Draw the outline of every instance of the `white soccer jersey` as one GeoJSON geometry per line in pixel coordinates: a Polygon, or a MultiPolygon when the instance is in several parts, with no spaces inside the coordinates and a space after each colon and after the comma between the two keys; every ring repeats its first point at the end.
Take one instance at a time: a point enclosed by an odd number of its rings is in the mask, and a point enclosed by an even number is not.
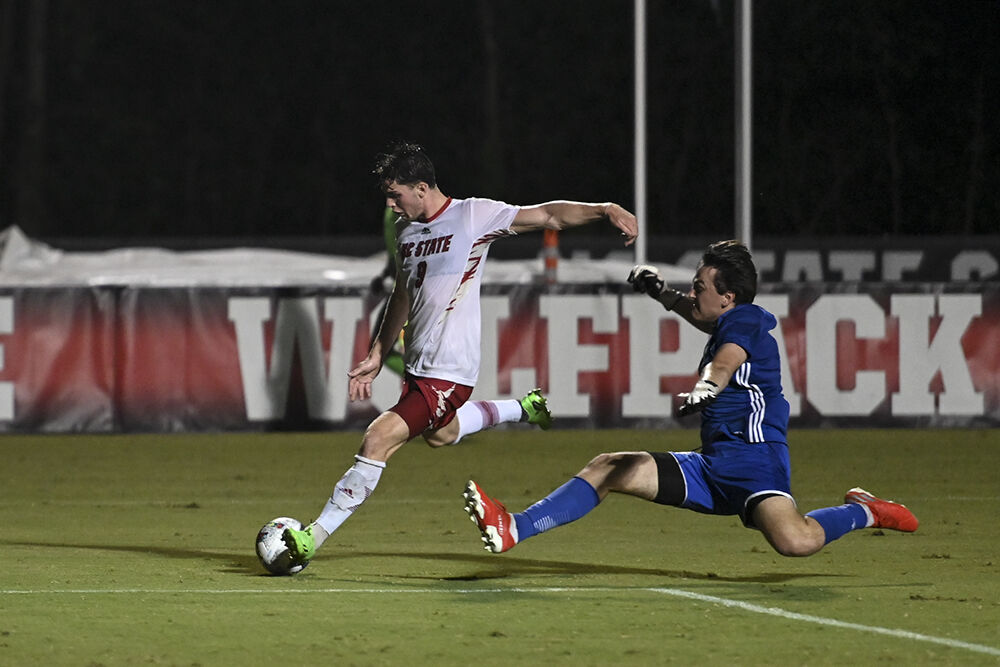
{"type": "Polygon", "coordinates": [[[520,207],[488,199],[449,199],[441,211],[427,221],[397,221],[397,260],[410,300],[410,310],[404,336],[404,354],[407,371],[412,375],[446,380],[474,387],[478,377],[481,357],[480,341],[481,337],[480,290],[484,264],[490,244],[497,238],[515,234],[509,228],[520,207]]]}

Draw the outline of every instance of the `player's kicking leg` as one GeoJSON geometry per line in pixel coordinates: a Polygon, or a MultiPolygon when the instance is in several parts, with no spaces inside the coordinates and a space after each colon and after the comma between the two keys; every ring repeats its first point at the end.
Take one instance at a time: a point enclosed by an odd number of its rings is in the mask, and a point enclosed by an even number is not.
{"type": "MultiPolygon", "coordinates": [[[[385,467],[385,462],[364,457],[359,454],[355,456],[355,464],[346,471],[335,487],[334,491],[315,521],[301,530],[286,528],[281,536],[295,564],[304,564],[313,558],[316,552],[333,532],[357,510],[374,491],[385,467]]],[[[397,414],[391,417],[398,419],[397,414]]]]}

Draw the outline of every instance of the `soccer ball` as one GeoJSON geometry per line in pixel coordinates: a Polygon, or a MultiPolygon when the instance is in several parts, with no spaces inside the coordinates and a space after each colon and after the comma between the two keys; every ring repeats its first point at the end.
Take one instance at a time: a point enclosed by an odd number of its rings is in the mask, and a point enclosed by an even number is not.
{"type": "Polygon", "coordinates": [[[308,563],[300,564],[293,564],[288,550],[282,538],[282,534],[286,528],[301,530],[302,526],[301,522],[293,518],[287,517],[278,517],[266,523],[259,531],[256,540],[256,552],[261,563],[268,572],[277,575],[290,575],[295,574],[305,568],[308,563]]]}

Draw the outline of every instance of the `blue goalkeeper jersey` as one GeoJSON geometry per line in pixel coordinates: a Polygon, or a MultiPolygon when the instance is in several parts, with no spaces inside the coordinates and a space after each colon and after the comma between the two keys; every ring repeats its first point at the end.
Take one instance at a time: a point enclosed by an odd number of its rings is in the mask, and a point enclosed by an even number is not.
{"type": "Polygon", "coordinates": [[[782,393],[779,350],[777,343],[770,331],[777,326],[777,320],[771,313],[754,304],[740,304],[722,315],[717,322],[704,351],[699,367],[699,375],[725,343],[734,343],[744,349],[748,358],[737,370],[714,402],[703,410],[701,436],[704,445],[722,441],[743,441],[748,443],[771,442],[787,442],[789,406],[782,393]]]}

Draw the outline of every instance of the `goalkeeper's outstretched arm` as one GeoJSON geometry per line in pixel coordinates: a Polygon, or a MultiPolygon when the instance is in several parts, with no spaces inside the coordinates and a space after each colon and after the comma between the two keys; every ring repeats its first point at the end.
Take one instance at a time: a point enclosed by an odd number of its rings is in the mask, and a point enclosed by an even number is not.
{"type": "Polygon", "coordinates": [[[659,302],[667,310],[675,312],[698,329],[708,333],[714,328],[714,323],[703,322],[693,319],[692,312],[695,302],[692,297],[668,286],[665,282],[656,268],[649,265],[636,265],[629,274],[628,281],[636,292],[643,292],[659,302]]]}

